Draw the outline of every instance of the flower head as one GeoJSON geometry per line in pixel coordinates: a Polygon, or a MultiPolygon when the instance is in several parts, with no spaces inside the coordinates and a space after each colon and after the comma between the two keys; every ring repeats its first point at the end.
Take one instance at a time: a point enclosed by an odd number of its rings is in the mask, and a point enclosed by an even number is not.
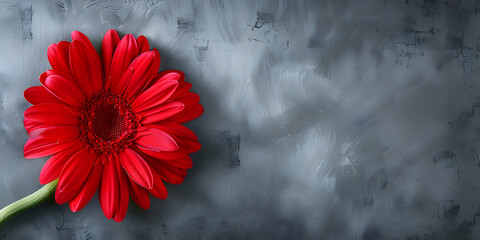
{"type": "Polygon", "coordinates": [[[46,184],[58,178],[58,184],[55,194],[56,203],[62,204],[68,202],[72,211],[78,211],[88,203],[98,189],[99,200],[105,216],[121,222],[126,214],[130,196],[141,208],[148,209],[150,205],[149,194],[164,200],[167,196],[167,191],[163,181],[174,184],[181,184],[187,173],[186,169],[192,168],[192,161],[188,154],[200,150],[200,145],[196,136],[193,132],[181,124],[199,117],[203,112],[203,107],[199,103],[199,96],[189,91],[192,85],[184,80],[184,74],[179,71],[167,71],[158,73],[161,58],[157,49],[150,50],[149,43],[145,37],[141,36],[136,39],[130,34],[125,35],[121,40],[115,30],[109,30],[103,39],[100,57],[87,37],[78,31],[72,32],[72,42],[63,41],[49,46],[47,55],[52,68],[40,75],[41,86],[28,88],[24,93],[26,100],[33,105],[25,111],[24,125],[30,137],[24,148],[25,158],[37,158],[51,155],[40,172],[40,184],[46,184]]]}

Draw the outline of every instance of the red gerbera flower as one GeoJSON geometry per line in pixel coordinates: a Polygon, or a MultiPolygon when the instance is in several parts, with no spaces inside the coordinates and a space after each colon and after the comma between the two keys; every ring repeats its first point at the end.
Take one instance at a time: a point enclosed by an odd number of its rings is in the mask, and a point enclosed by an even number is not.
{"type": "Polygon", "coordinates": [[[164,200],[168,195],[163,181],[174,184],[180,184],[192,166],[192,161],[188,154],[200,150],[200,145],[195,133],[180,124],[199,117],[203,112],[203,107],[199,103],[199,96],[189,91],[192,85],[184,80],[184,74],[179,71],[168,71],[159,73],[160,57],[157,49],[150,50],[149,43],[145,37],[141,36],[136,39],[129,33],[120,40],[116,30],[108,30],[102,42],[102,59],[97,53],[90,41],[85,35],[77,31],[72,32],[72,43],[64,41],[48,46],[48,58],[52,68],[39,76],[42,86],[30,87],[24,94],[27,101],[34,105],[25,111],[24,125],[29,135],[29,139],[24,148],[25,158],[36,158],[52,155],[40,172],[40,184],[46,184],[58,178],[58,184],[55,194],[55,201],[60,204],[68,202],[72,212],[80,210],[88,203],[98,189],[100,203],[106,217],[122,222],[126,214],[130,196],[141,208],[148,209],[150,205],[149,194],[164,200]]]}

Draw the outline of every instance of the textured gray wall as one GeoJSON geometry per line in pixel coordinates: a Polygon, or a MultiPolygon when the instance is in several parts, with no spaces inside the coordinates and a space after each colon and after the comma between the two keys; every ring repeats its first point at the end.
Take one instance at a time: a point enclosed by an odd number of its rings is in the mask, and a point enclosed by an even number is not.
{"type": "Polygon", "coordinates": [[[38,75],[49,67],[46,55],[48,44],[70,39],[70,31],[83,31],[99,49],[103,34],[112,27],[122,34],[145,35],[162,56],[161,70],[176,69],[184,71],[205,108],[205,115],[187,125],[197,133],[204,148],[193,156],[194,166],[182,185],[167,185],[169,196],[165,201],[152,198],[152,208],[146,211],[131,203],[125,221],[117,223],[104,217],[96,197],[79,213],[71,213],[67,206],[51,202],[17,217],[0,229],[0,239],[377,239],[480,239],[480,64],[480,4],[472,1],[387,0],[369,1],[219,1],[94,1],[0,1],[0,207],[39,189],[38,176],[45,159],[27,160],[23,158],[23,145],[27,139],[23,126],[23,111],[29,106],[22,96],[25,88],[38,84],[38,75]]]}

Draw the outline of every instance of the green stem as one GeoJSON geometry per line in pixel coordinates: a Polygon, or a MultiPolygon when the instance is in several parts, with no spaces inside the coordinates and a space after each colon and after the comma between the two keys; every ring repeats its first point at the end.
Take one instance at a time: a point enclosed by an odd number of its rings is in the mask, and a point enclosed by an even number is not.
{"type": "Polygon", "coordinates": [[[20,213],[33,207],[41,203],[51,196],[55,191],[59,179],[57,179],[45,185],[41,188],[35,192],[15,202],[14,202],[0,210],[0,226],[2,226],[6,221],[20,213]]]}

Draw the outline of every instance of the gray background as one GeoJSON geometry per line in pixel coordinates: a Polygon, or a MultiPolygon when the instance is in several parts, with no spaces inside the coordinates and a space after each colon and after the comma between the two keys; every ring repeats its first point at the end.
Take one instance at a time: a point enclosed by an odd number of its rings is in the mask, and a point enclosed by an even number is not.
{"type": "Polygon", "coordinates": [[[79,213],[71,213],[67,205],[56,205],[53,201],[19,216],[0,228],[0,239],[480,239],[480,83],[479,79],[480,29],[480,4],[476,1],[383,0],[369,1],[136,1],[0,1],[0,207],[39,189],[38,176],[45,159],[23,159],[23,146],[28,137],[22,125],[23,112],[29,105],[23,98],[23,90],[38,83],[38,75],[49,68],[46,54],[48,45],[61,40],[70,41],[70,31],[79,30],[86,34],[98,49],[105,31],[114,27],[121,34],[145,35],[162,54],[161,70],[174,69],[184,71],[205,108],[204,116],[188,124],[199,136],[203,149],[192,155],[194,166],[182,185],[166,185],[170,196],[165,200],[152,199],[151,209],[146,212],[131,202],[125,221],[117,223],[104,217],[96,197],[79,213]]]}

